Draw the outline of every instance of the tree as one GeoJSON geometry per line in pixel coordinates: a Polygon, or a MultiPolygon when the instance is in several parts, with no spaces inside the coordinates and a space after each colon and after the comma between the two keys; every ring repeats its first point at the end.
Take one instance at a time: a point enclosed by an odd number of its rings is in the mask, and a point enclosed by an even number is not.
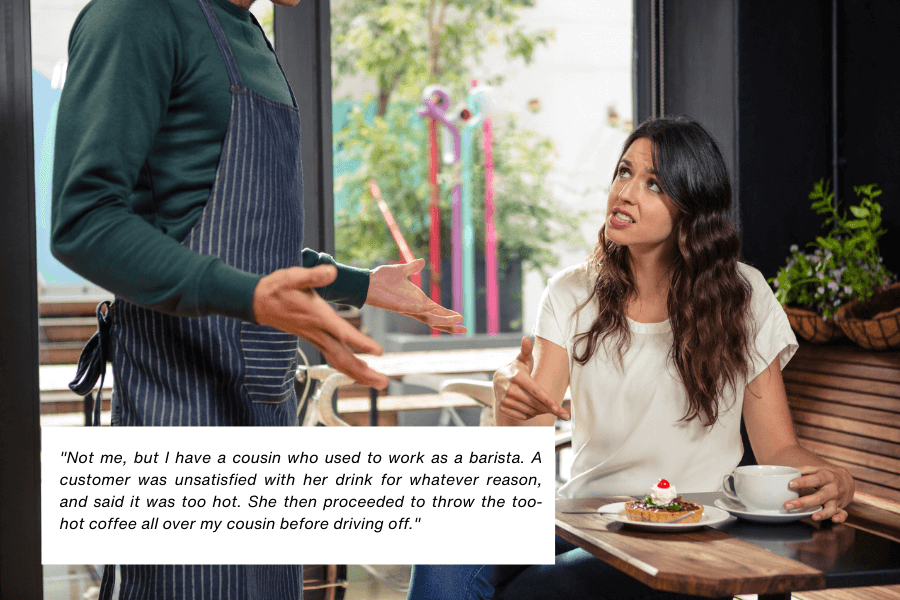
{"type": "MultiPolygon", "coordinates": [[[[336,210],[336,253],[340,261],[361,266],[396,260],[399,254],[368,188],[369,179],[376,179],[400,228],[417,256],[428,256],[430,195],[427,173],[427,135],[424,121],[416,113],[422,91],[428,84],[441,83],[457,101],[464,99],[470,87],[471,73],[491,46],[502,46],[508,58],[530,62],[538,45],[549,43],[554,34],[548,30],[527,33],[519,22],[520,11],[533,5],[533,0],[344,0],[332,4],[332,53],[335,88],[343,76],[363,74],[373,79],[377,90],[365,105],[356,105],[335,137],[336,193],[343,202],[336,210]]],[[[579,245],[579,217],[558,207],[547,184],[554,153],[552,141],[532,132],[522,131],[511,116],[496,124],[494,149],[496,220],[500,261],[520,260],[524,267],[545,271],[558,263],[555,249],[579,245]]],[[[441,236],[444,255],[449,253],[452,177],[448,168],[441,173],[441,236]]],[[[473,217],[477,253],[484,250],[484,206],[476,201],[473,217]]],[[[473,189],[484,190],[480,142],[475,144],[473,189]]],[[[502,85],[502,73],[491,73],[483,83],[502,85]]]]}
{"type": "MultiPolygon", "coordinates": [[[[362,73],[375,79],[378,87],[376,115],[385,116],[390,99],[397,93],[401,101],[418,102],[422,89],[429,83],[440,83],[453,91],[455,97],[462,97],[468,88],[467,74],[491,45],[504,44],[507,58],[531,62],[536,46],[547,43],[553,36],[553,31],[545,30],[528,33],[518,23],[520,10],[534,5],[534,0],[338,0],[332,6],[332,56],[336,71],[335,84],[342,75],[362,73]]],[[[484,83],[499,84],[502,80],[496,75],[484,83]]]]}

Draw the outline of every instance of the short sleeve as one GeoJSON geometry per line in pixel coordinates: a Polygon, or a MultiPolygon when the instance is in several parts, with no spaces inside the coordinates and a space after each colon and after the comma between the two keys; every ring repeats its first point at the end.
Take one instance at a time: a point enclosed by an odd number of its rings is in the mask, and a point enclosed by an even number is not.
{"type": "Polygon", "coordinates": [[[543,292],[533,330],[533,335],[543,338],[561,347],[566,348],[565,337],[557,321],[552,298],[551,289],[549,286],[543,292]]]}
{"type": "Polygon", "coordinates": [[[756,269],[742,265],[744,275],[748,280],[752,287],[751,308],[751,333],[753,339],[748,382],[752,380],[766,369],[777,357],[782,370],[798,349],[798,342],[790,326],[786,313],[778,302],[761,273],[756,269]]]}
{"type": "Polygon", "coordinates": [[[569,349],[570,342],[575,324],[574,315],[580,304],[589,294],[590,290],[584,287],[584,275],[582,264],[565,269],[550,278],[541,298],[535,323],[532,333],[536,336],[543,338],[563,348],[569,349]]]}

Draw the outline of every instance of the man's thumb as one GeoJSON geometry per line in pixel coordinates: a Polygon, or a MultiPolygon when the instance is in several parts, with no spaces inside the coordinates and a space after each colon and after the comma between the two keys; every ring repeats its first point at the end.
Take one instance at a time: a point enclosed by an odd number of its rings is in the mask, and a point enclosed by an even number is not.
{"type": "Polygon", "coordinates": [[[323,287],[333,282],[337,275],[337,270],[333,265],[320,265],[307,269],[299,267],[295,268],[293,275],[295,276],[295,281],[300,288],[312,288],[323,287]]]}

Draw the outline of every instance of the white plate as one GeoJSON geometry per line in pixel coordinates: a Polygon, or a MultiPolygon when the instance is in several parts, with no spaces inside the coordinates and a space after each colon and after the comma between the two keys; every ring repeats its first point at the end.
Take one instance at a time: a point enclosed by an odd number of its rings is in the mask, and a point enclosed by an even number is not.
{"type": "Polygon", "coordinates": [[[796,509],[792,511],[772,512],[762,512],[752,511],[743,504],[728,498],[716,499],[714,504],[734,516],[745,520],[764,523],[780,523],[796,521],[810,516],[824,507],[820,506],[812,508],[796,509]]]}
{"type": "Polygon", "coordinates": [[[692,523],[679,522],[675,523],[640,521],[636,521],[629,519],[624,511],[625,502],[604,505],[597,510],[601,513],[611,513],[603,515],[611,520],[639,528],[670,531],[680,531],[698,528],[723,522],[729,518],[728,513],[720,509],[704,505],[704,510],[700,520],[692,523]]]}

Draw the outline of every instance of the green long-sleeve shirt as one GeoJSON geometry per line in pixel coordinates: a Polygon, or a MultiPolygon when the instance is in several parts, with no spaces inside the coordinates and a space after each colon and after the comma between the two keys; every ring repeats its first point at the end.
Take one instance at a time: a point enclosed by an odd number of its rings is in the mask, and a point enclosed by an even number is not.
{"type": "MultiPolygon", "coordinates": [[[[116,295],[164,313],[186,316],[217,314],[253,321],[252,296],[260,275],[234,269],[213,256],[200,256],[181,244],[203,211],[212,187],[230,115],[231,100],[230,83],[219,48],[196,0],[92,0],[78,16],[69,39],[69,65],[59,107],[54,163],[51,246],[55,256],[68,267],[116,295]]],[[[226,0],[210,0],[224,30],[246,86],[274,100],[291,104],[290,92],[253,14],[226,0]]],[[[361,306],[367,296],[369,271],[338,265],[338,280],[319,292],[328,300],[361,306]]],[[[307,267],[335,261],[328,255],[304,249],[301,263],[307,267]]]]}

